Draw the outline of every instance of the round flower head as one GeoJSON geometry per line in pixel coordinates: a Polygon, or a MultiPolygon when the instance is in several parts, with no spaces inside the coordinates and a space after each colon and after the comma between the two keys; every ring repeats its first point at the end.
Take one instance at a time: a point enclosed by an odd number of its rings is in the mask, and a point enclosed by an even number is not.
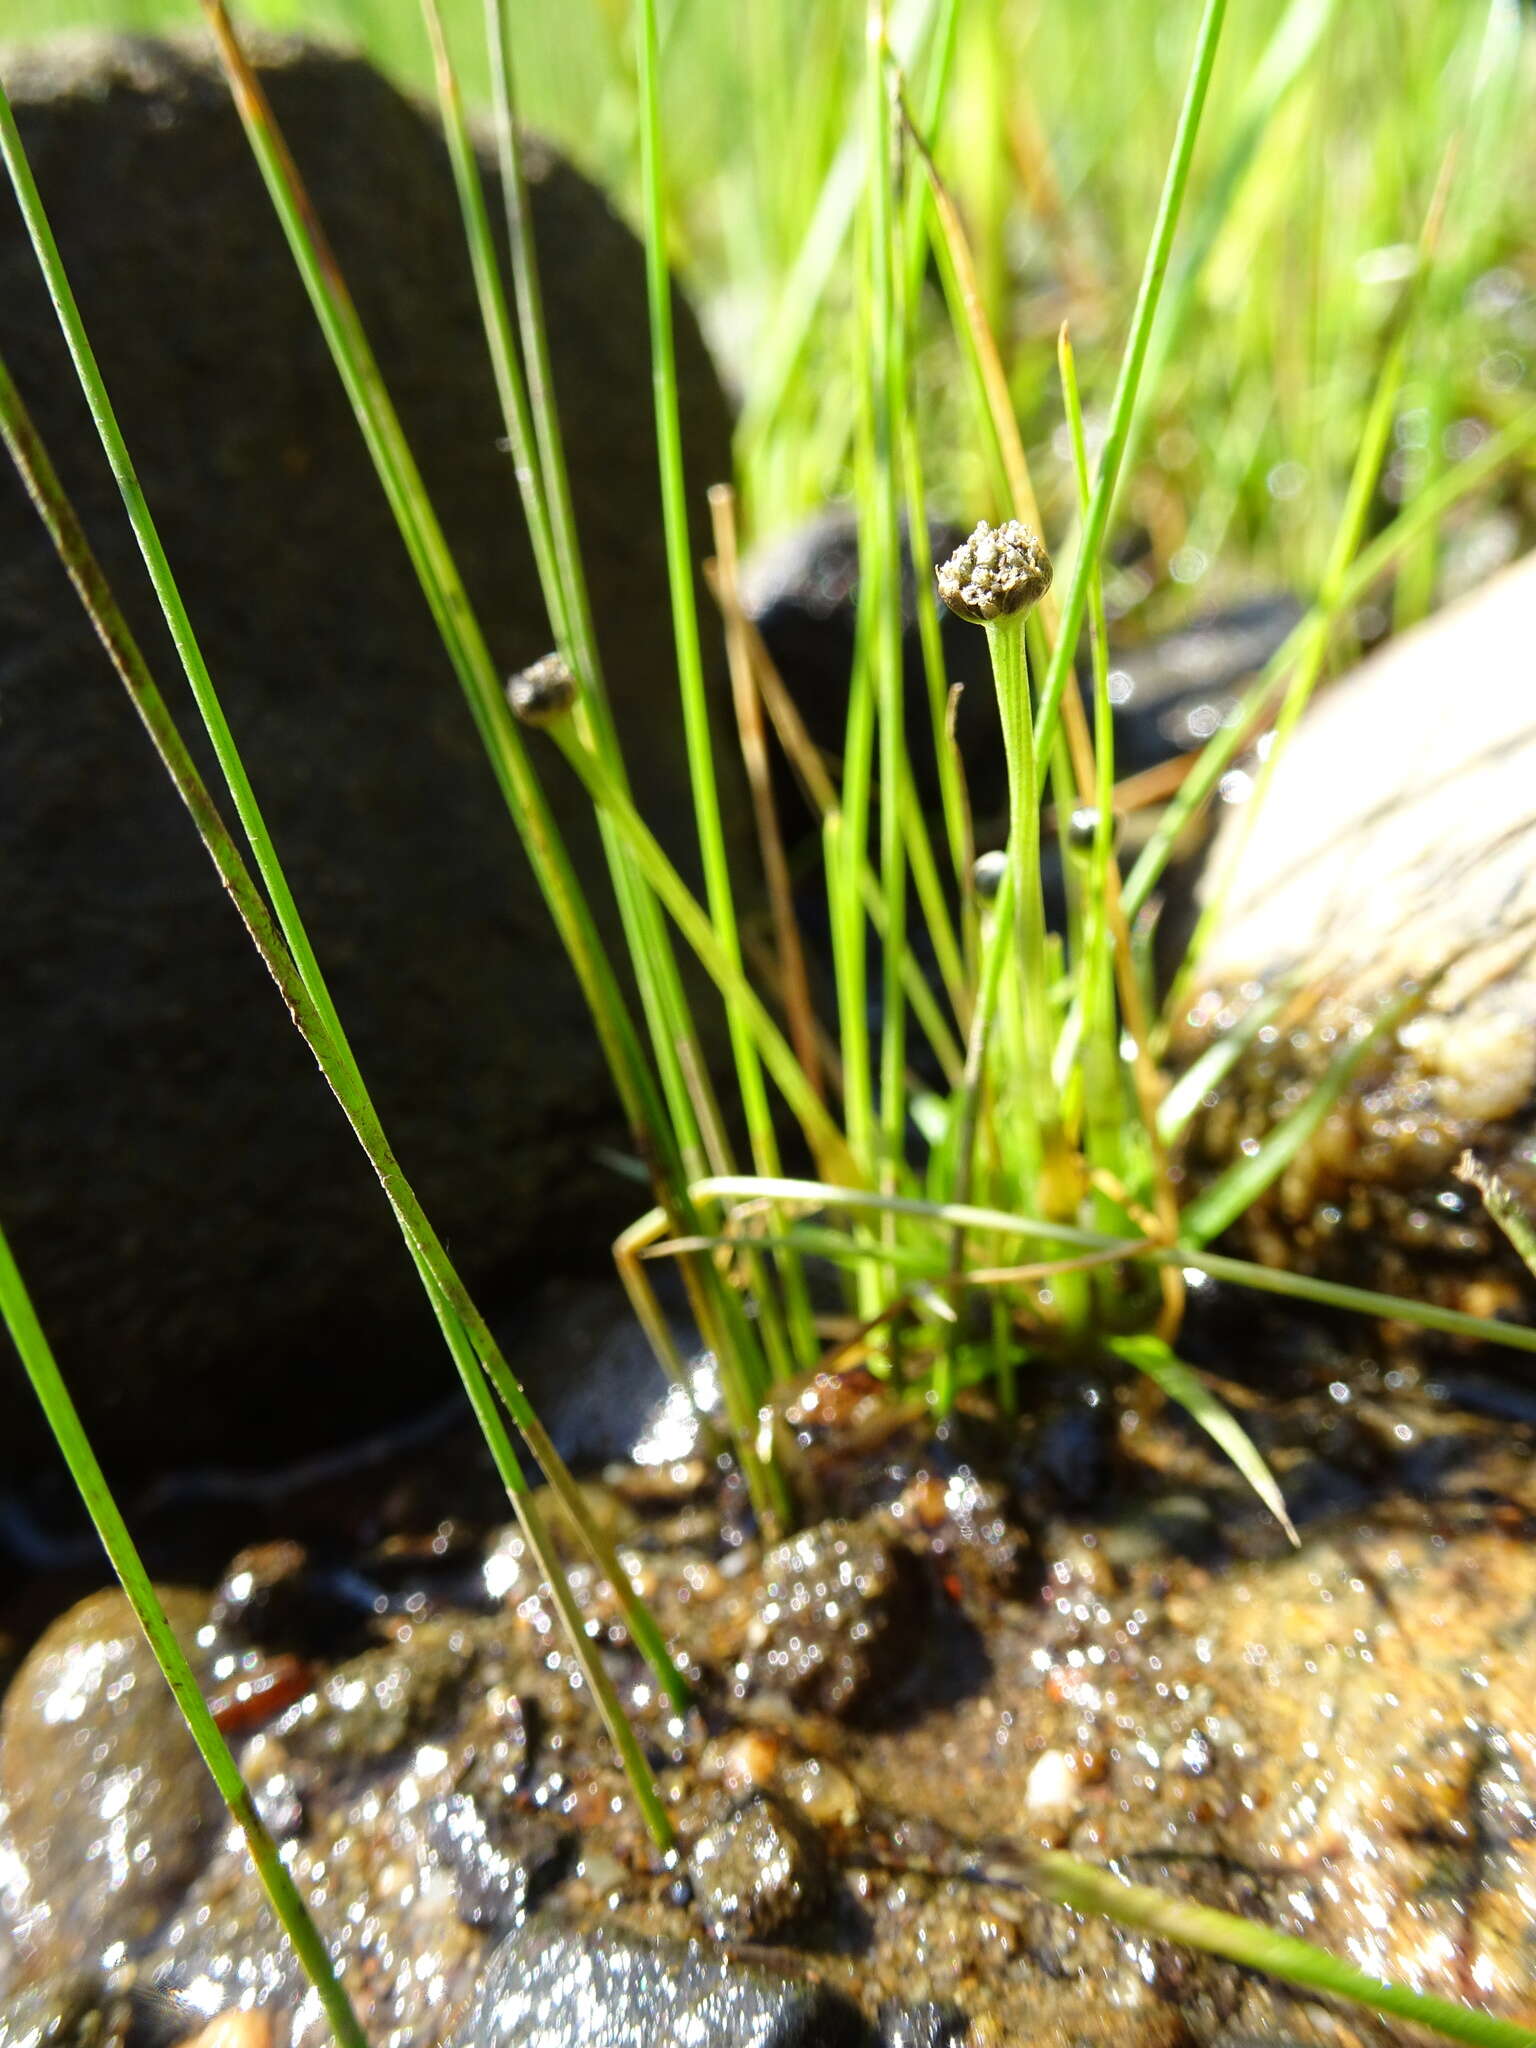
{"type": "Polygon", "coordinates": [[[1027,613],[1051,587],[1052,565],[1040,539],[1018,520],[1012,520],[995,529],[981,521],[970,535],[936,571],[938,590],[946,605],[962,619],[983,625],[1027,613]]]}
{"type": "Polygon", "coordinates": [[[520,722],[535,727],[548,726],[567,713],[575,702],[577,684],[566,663],[558,653],[550,653],[507,680],[506,693],[511,709],[520,722]]]}

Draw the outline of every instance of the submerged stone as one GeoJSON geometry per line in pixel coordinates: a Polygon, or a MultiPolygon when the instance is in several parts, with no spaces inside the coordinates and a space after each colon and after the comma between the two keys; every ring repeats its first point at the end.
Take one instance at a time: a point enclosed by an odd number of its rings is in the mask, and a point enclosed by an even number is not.
{"type": "Polygon", "coordinates": [[[690,1864],[696,1896],[715,1935],[722,1940],[770,1942],[806,1919],[821,1903],[828,1882],[825,1855],[819,1836],[807,1820],[772,1795],[759,1794],[695,1844],[690,1864]]]}
{"type": "Polygon", "coordinates": [[[793,1702],[844,1715],[866,1703],[874,1687],[898,1668],[904,1655],[901,1624],[915,1606],[904,1554],[881,1531],[831,1521],[805,1531],[766,1553],[740,1678],[747,1690],[785,1693],[793,1702]]]}
{"type": "Polygon", "coordinates": [[[698,1943],[647,1939],[621,1930],[580,1931],[537,1916],[505,1941],[490,1962],[469,2022],[456,2048],[860,2048],[865,2030],[857,2009],[817,1980],[768,1963],[728,1958],[698,1943]]]}

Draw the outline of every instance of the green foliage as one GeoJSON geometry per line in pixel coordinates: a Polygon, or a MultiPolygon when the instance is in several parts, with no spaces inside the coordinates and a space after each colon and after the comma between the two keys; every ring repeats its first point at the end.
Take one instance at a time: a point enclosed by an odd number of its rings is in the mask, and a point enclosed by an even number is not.
{"type": "MultiPolygon", "coordinates": [[[[340,272],[220,1],[203,0],[255,156],[523,846],[589,1003],[656,1200],[619,1246],[621,1270],[665,1365],[678,1368],[645,1276],[644,1253],[679,1259],[700,1329],[718,1357],[735,1448],[761,1524],[772,1531],[796,1511],[758,1417],[773,1384],[813,1370],[823,1353],[809,1273],[840,1276],[874,1371],[922,1389],[941,1413],[965,1384],[989,1388],[1005,1413],[1018,1405],[1032,1359],[1109,1353],[1147,1376],[1220,1445],[1289,1530],[1280,1489],[1236,1420],[1174,1350],[1185,1269],[1458,1333],[1481,1333],[1476,1319],[1296,1277],[1258,1272],[1203,1246],[1263,1191],[1318,1126],[1376,1034],[1363,1034],[1253,1155],[1180,1212],[1163,1151],[1188,1105],[1159,1102],[1144,952],[1132,941],[1182,822],[1210,797],[1224,763],[1270,717],[1282,743],[1347,630],[1350,609],[1391,565],[1400,618],[1432,590],[1446,518],[1536,446],[1536,406],[1519,404],[1483,295],[1467,288],[1536,219],[1530,181],[1500,179],[1532,107],[1532,62],[1508,11],[1295,0],[1272,22],[1246,9],[1223,40],[1226,5],[1126,6],[1105,63],[1098,9],[1010,0],[840,0],[808,11],[576,0],[558,11],[485,0],[483,37],[467,0],[304,8],[306,28],[351,25],[403,76],[433,76],[447,135],[503,415],[557,650],[574,690],[525,739],[505,695],[340,272]],[[745,385],[739,485],[758,531],[846,489],[857,502],[862,576],[840,781],[808,762],[734,609],[730,512],[716,502],[720,595],[747,735],[765,708],[815,782],[838,1013],[835,1079],[813,1057],[789,972],[793,911],[781,898],[777,977],[759,976],[745,943],[716,786],[671,338],[671,277],[679,267],[713,311],[715,338],[745,385]],[[521,109],[573,147],[635,211],[646,249],[662,520],[705,899],[696,900],[632,802],[591,630],[594,603],[572,515],[522,184],[521,109]],[[1306,618],[1122,883],[1113,853],[1109,613],[1168,581],[1187,591],[1224,551],[1318,592],[1306,618]],[[904,724],[900,584],[909,566],[926,580],[930,502],[1059,535],[1057,589],[987,631],[1008,766],[1009,836],[990,902],[976,888],[972,824],[947,734],[943,652],[926,618],[927,724],[904,724]],[[638,1002],[607,954],[541,792],[541,757],[556,745],[593,800],[638,1002]],[[510,291],[501,274],[465,106],[489,98],[512,248],[510,291]],[[694,952],[715,986],[735,1097],[722,1105],[674,952],[694,952]],[[1066,930],[1047,931],[1041,854],[1048,799],[1060,819],[1084,811],[1082,843],[1064,862],[1066,930]],[[915,796],[915,746],[932,743],[942,814],[930,820],[915,796]],[[1093,664],[1093,718],[1084,715],[1072,677],[1085,633],[1093,664]],[[942,1073],[914,1076],[920,1033],[942,1073]],[[816,1178],[785,1177],[797,1148],[816,1178]]],[[[601,1660],[590,1652],[520,1465],[508,1419],[625,1601],[632,1633],[675,1701],[684,1696],[659,1635],[576,1492],[391,1154],[309,943],[134,475],[5,110],[5,157],[187,677],[271,908],[188,758],[0,368],[0,424],[215,864],[376,1171],[659,1847],[671,1828],[601,1660]]],[[[1512,2042],[1523,2033],[1372,1983],[1302,1944],[1041,1860],[1030,1881],[1050,1896],[1426,2021],[1465,2039],[1512,2042]]],[[[83,1488],[100,1484],[0,1242],[0,1288],[26,1359],[83,1488]]],[[[102,1528],[131,1589],[136,1568],[108,1499],[102,1528]]],[[[1530,1330],[1488,1329],[1494,1341],[1536,1350],[1530,1330]]],[[[756,811],[771,877],[771,800],[756,811]]],[[[296,26],[288,0],[251,13],[296,26]]]]}

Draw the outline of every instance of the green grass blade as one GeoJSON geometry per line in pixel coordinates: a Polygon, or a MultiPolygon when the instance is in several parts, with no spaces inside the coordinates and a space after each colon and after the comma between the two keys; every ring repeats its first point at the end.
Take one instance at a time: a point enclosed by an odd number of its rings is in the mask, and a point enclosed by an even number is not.
{"type": "Polygon", "coordinates": [[[1282,984],[1254,1003],[1234,1026],[1213,1040],[1169,1089],[1159,1109],[1158,1132],[1164,1144],[1171,1144],[1179,1137],[1208,1094],[1217,1089],[1266,1027],[1275,1021],[1295,991],[1282,984]]]}
{"type": "MultiPolygon", "coordinates": [[[[706,901],[716,940],[735,980],[742,977],[742,952],[714,764],[691,555],[666,236],[665,180],[655,0],[641,0],[636,15],[644,237],[656,428],[664,532],[678,677],[695,820],[704,875],[706,901]]],[[[737,996],[723,988],[734,1063],[752,1155],[760,1171],[773,1172],[778,1162],[777,1144],[754,1031],[737,996]]]]}
{"type": "MultiPolygon", "coordinates": [[[[1405,1322],[1461,1338],[1536,1355],[1536,1329],[1372,1290],[1322,1280],[1306,1274],[1256,1264],[1193,1246],[1163,1244],[1148,1238],[1126,1253],[1127,1258],[1188,1269],[1247,1289],[1385,1320],[1405,1322]]],[[[792,1177],[766,1181],[747,1176],[717,1176],[693,1184],[690,1191],[696,1201],[760,1201],[799,1202],[858,1214],[886,1210],[943,1225],[1037,1241],[1056,1241],[1090,1250],[1102,1250],[1121,1241],[1074,1225],[982,1205],[882,1195],[875,1191],[792,1177]]],[[[935,1242],[931,1272],[938,1279],[947,1261],[947,1243],[935,1242]]]]}
{"type": "Polygon", "coordinates": [[[1089,591],[1089,566],[1102,551],[1112,502],[1141,393],[1141,377],[1189,175],[1189,171],[1226,10],[1226,0],[1205,0],[1186,91],[1113,401],[1092,498],[1062,605],[1061,627],[1041,690],[1036,722],[1041,755],[1048,754],[1085,617],[1089,591]]]}
{"type": "MultiPolygon", "coordinates": [[[[1081,1020],[1079,1059],[1083,1073],[1085,1149],[1089,1162],[1124,1180],[1125,1107],[1119,1046],[1120,1020],[1114,997],[1113,937],[1109,918],[1110,867],[1114,859],[1114,720],[1109,692],[1107,634],[1100,563],[1090,562],[1088,607],[1093,683],[1093,736],[1096,785],[1092,795],[1095,823],[1083,887],[1085,930],[1076,998],[1081,1020]]],[[[1070,439],[1080,518],[1085,517],[1091,493],[1091,477],[1073,348],[1065,323],[1058,336],[1058,361],[1070,439]]],[[[1106,1196],[1094,1195],[1101,1227],[1113,1227],[1106,1196]]],[[[1070,822],[1058,835],[1070,854],[1070,822]]]]}
{"type": "MultiPolygon", "coordinates": [[[[260,85],[241,48],[221,0],[202,0],[246,133],[448,654],[551,913],[578,976],[640,1149],[664,1181],[675,1151],[623,998],[542,790],[502,695],[498,675],[346,287],[260,85]]],[[[542,1431],[480,1319],[470,1325],[484,1363],[503,1398],[521,1402],[512,1412],[521,1432],[542,1431]]],[[[722,1358],[752,1355],[751,1328],[728,1300],[720,1299],[718,1320],[705,1308],[711,1342],[719,1331],[722,1358]]],[[[661,1641],[642,1608],[634,1624],[652,1653],[661,1641]]],[[[587,1512],[574,1490],[565,1503],[579,1524],[587,1512]]],[[[738,1446],[750,1474],[758,1469],[749,1444],[738,1446]]],[[[552,1444],[534,1450],[547,1473],[552,1444]]],[[[587,1540],[605,1540],[592,1524],[587,1540]]],[[[628,1580],[615,1580],[624,1599],[628,1580]]],[[[428,1257],[442,1254],[433,1241],[428,1257]]]]}
{"type": "Polygon", "coordinates": [[[263,1891],[325,2013],[338,2048],[367,2048],[367,2038],[333,1967],[327,1948],[216,1724],[166,1616],[93,1451],[40,1324],[5,1235],[0,1228],[0,1313],[112,1566],[216,1788],[245,1841],[263,1891]]]}
{"type": "Polygon", "coordinates": [[[1455,1177],[1478,1192],[1488,1212],[1532,1274],[1536,1276],[1536,1226],[1513,1192],[1501,1178],[1484,1165],[1469,1150],[1464,1152],[1455,1170],[1455,1177]]]}
{"type": "MultiPolygon", "coordinates": [[[[481,1362],[624,1607],[635,1637],[665,1689],[681,1702],[689,1696],[658,1631],[585,1504],[433,1232],[384,1134],[340,1024],[260,813],[143,496],[23,151],[8,100],[0,86],[0,146],[79,375],[151,574],[208,728],[225,736],[234,772],[225,778],[237,805],[243,798],[259,831],[252,841],[282,929],[281,938],[173,723],[7,372],[0,364],[0,424],[14,460],[83,602],[259,950],[380,1180],[435,1309],[440,1301],[470,1334],[481,1362]]],[[[612,1684],[596,1665],[584,1635],[575,1646],[598,1696],[612,1684]]]]}
{"type": "MultiPolygon", "coordinates": [[[[1169,1010],[1176,1013],[1186,995],[1202,953],[1223,916],[1233,880],[1269,792],[1280,761],[1321,676],[1330,636],[1321,620],[1306,642],[1277,712],[1271,745],[1224,853],[1221,869],[1205,893],[1206,899],[1170,992],[1169,1010]]],[[[1418,291],[1410,291],[1380,373],[1357,451],[1344,507],[1332,541],[1319,592],[1319,605],[1325,620],[1336,608],[1349,565],[1358,552],[1389,443],[1407,361],[1409,326],[1406,309],[1417,301],[1418,291]]]]}
{"type": "Polygon", "coordinates": [[[1276,1480],[1249,1436],[1228,1408],[1210,1392],[1197,1373],[1158,1336],[1144,1335],[1108,1338],[1106,1347],[1150,1379],[1166,1396],[1181,1406],[1221,1449],[1296,1546],[1300,1542],[1276,1480]]]}
{"type": "Polygon", "coordinates": [[[1121,488],[1134,469],[1154,398],[1194,308],[1196,287],[1217,240],[1259,158],[1271,125],[1324,43],[1338,9],[1338,0],[1292,0],[1277,22],[1234,116],[1231,138],[1190,225],[1185,247],[1172,270],[1151,336],[1143,378],[1148,404],[1135,413],[1121,464],[1121,488]]]}
{"type": "Polygon", "coordinates": [[[907,1128],[906,1075],[906,1016],[900,960],[907,947],[908,833],[917,822],[908,803],[902,640],[900,512],[897,424],[907,404],[904,323],[897,300],[901,261],[897,235],[885,0],[867,0],[865,88],[867,261],[862,279],[860,353],[868,371],[868,442],[862,465],[869,487],[861,496],[859,575],[871,592],[867,639],[877,716],[879,873],[886,935],[881,957],[879,1093],[879,1186],[895,1192],[904,1162],[907,1128]]]}
{"type": "Polygon", "coordinates": [[[794,1056],[794,1052],[719,936],[706,911],[692,895],[628,795],[598,756],[583,746],[571,728],[557,725],[550,733],[602,812],[614,821],[639,869],[716,985],[736,1006],[744,1028],[752,1033],[755,1048],[817,1156],[852,1164],[848,1144],[794,1056]]]}
{"type": "MultiPolygon", "coordinates": [[[[816,316],[847,247],[865,177],[859,135],[850,132],[842,141],[823,179],[817,202],[793,263],[775,291],[771,326],[755,351],[754,372],[738,428],[739,444],[748,468],[753,453],[777,427],[807,351],[816,316]]],[[[929,40],[937,0],[912,0],[899,10],[891,35],[898,47],[912,52],[929,40]]]]}
{"type": "Polygon", "coordinates": [[[1124,887],[1126,914],[1134,916],[1146,907],[1183,832],[1213,795],[1224,773],[1244,747],[1251,744],[1293,665],[1304,655],[1313,632],[1333,633],[1341,619],[1455,506],[1477,491],[1536,444],[1536,403],[1526,406],[1477,450],[1416,497],[1352,562],[1330,604],[1317,600],[1290,634],[1241,701],[1237,716],[1205,745],[1196,764],[1138,856],[1124,887]]]}
{"type": "MultiPolygon", "coordinates": [[[[423,0],[440,104],[505,430],[556,643],[579,683],[576,724],[626,787],[625,768],[607,699],[575,524],[551,374],[525,178],[514,116],[509,14],[503,0],[488,0],[487,20],[499,156],[524,358],[518,357],[479,171],[450,50],[435,0],[423,0]]],[[[709,1072],[663,919],[609,820],[600,817],[599,826],[671,1129],[652,1129],[645,1156],[668,1161],[657,1188],[683,1229],[691,1219],[679,1208],[681,1177],[704,1170],[702,1118],[721,1125],[709,1072]]],[[[758,1327],[735,1315],[712,1267],[688,1275],[700,1320],[727,1380],[740,1381],[737,1406],[746,1407],[768,1380],[754,1341],[758,1327]]]]}
{"type": "Polygon", "coordinates": [[[1279,1933],[1240,1916],[1163,1894],[1150,1887],[1125,1883],[1115,1874],[1054,1850],[1029,1859],[1028,1880],[1032,1888],[1061,1905],[1197,1949],[1323,1995],[1343,1999],[1412,2024],[1424,2026],[1472,2048],[1536,2048],[1536,2035],[1529,2028],[1436,1995],[1374,1977],[1302,1938],[1279,1933]]]}
{"type": "Polygon", "coordinates": [[[1229,1227],[1269,1188],[1318,1130],[1368,1055],[1424,999],[1425,989],[1414,985],[1394,998],[1330,1060],[1325,1072],[1301,1102],[1272,1126],[1253,1155],[1238,1158],[1180,1212],[1180,1241],[1186,1245],[1203,1245],[1229,1227]]]}
{"type": "Polygon", "coordinates": [[[665,1144],[666,1126],[623,999],[557,827],[505,702],[497,672],[337,264],[328,246],[258,80],[245,57],[222,0],[202,0],[243,126],[452,665],[535,875],[578,976],[632,1125],[665,1144]]]}

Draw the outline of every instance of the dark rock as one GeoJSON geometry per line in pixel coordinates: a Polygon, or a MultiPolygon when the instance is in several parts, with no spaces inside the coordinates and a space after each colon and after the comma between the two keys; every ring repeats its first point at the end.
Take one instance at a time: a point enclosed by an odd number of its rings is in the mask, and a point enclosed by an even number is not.
{"type": "Polygon", "coordinates": [[[466,1925],[500,1932],[516,1923],[527,1908],[533,1891],[554,1873],[563,1852],[563,1840],[550,1822],[539,1816],[520,1816],[517,1827],[507,1826],[505,1808],[494,1808],[468,1794],[456,1792],[432,1804],[427,1819],[427,1841],[453,1879],[456,1910],[466,1925]]]}
{"type": "Polygon", "coordinates": [[[572,1929],[555,1920],[535,1918],[498,1948],[488,1967],[459,2048],[844,2048],[854,2048],[866,2038],[855,2007],[812,1978],[797,1976],[769,1963],[736,1961],[697,1943],[646,1939],[612,1926],[596,1933],[572,1929]]]}
{"type": "Polygon", "coordinates": [[[306,1656],[343,1653],[375,1613],[371,1586],[356,1573],[329,1573],[314,1569],[302,1544],[291,1541],[276,1541],[250,1546],[233,1558],[214,1595],[210,1619],[222,1643],[306,1656]]]}
{"type": "MultiPolygon", "coordinates": [[[[13,1915],[29,1970],[70,1969],[118,1944],[144,1940],[215,1848],[222,1807],[124,1595],[111,1591],[82,1603],[54,1624],[38,1642],[10,1687],[0,1717],[0,1795],[8,1809],[8,1846],[20,1875],[13,1915]]],[[[177,1636],[198,1666],[196,1635],[207,1614],[204,1597],[169,1589],[160,1595],[177,1636]]]]}
{"type": "Polygon", "coordinates": [[[761,1793],[696,1842],[690,1859],[695,1895],[718,1939],[767,1943],[779,1937],[814,1913],[826,1894],[828,1872],[821,1837],[807,1821],[773,1796],[761,1793]]]}
{"type": "MultiPolygon", "coordinates": [[[[613,1094],[578,992],[413,577],[222,83],[190,53],[155,45],[86,41],[14,60],[6,83],[113,398],[209,663],[387,1129],[432,1218],[482,1297],[595,1256],[637,1197],[593,1152],[621,1135],[613,1094]]],[[[436,1332],[377,1186],[248,944],[9,467],[0,476],[0,914],[11,1022],[0,1066],[0,1210],[94,1437],[116,1475],[215,1454],[225,1463],[266,1461],[358,1430],[431,1403],[453,1383],[436,1332]]],[[[481,334],[446,157],[432,120],[357,61],[289,47],[271,55],[266,83],[345,269],[499,665],[517,669],[549,644],[481,334]]],[[[597,192],[561,163],[536,155],[531,194],[579,524],[599,577],[597,624],[642,809],[680,849],[692,841],[656,493],[640,250],[597,192]]],[[[22,233],[0,242],[1,348],[174,708],[197,727],[22,233]]],[[[678,334],[691,505],[730,467],[727,411],[692,320],[680,306],[678,334]]],[[[548,744],[532,736],[560,820],[589,879],[601,871],[588,805],[548,744]]],[[[42,1431],[13,1383],[0,1480],[34,1474],[42,1431]]]]}
{"type": "Polygon", "coordinates": [[[866,1525],[827,1522],[773,1548],[765,1556],[744,1660],[737,1673],[747,1689],[784,1693],[797,1704],[843,1715],[864,1705],[873,1687],[894,1670],[911,1644],[902,1622],[911,1619],[914,1603],[904,1552],[866,1525]]]}

